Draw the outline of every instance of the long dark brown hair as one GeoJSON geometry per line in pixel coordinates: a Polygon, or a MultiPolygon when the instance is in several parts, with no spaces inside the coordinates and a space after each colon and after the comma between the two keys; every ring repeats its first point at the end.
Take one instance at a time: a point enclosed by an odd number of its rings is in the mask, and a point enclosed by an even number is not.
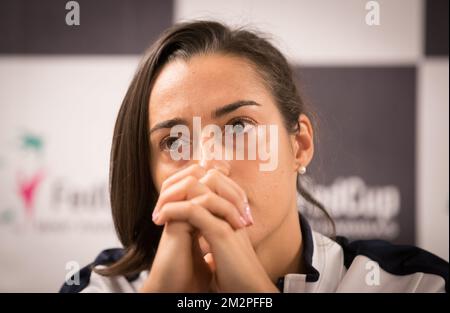
{"type": "MultiPolygon", "coordinates": [[[[150,218],[158,197],[158,193],[153,182],[150,169],[149,118],[148,104],[153,84],[162,67],[173,59],[181,58],[185,60],[197,54],[222,53],[244,58],[252,64],[260,75],[264,83],[273,96],[283,119],[286,129],[291,133],[298,131],[298,119],[300,114],[311,115],[297,89],[292,71],[285,57],[270,42],[268,36],[259,32],[242,28],[232,29],[218,22],[212,21],[195,21],[177,24],[166,30],[147,51],[141,61],[124,98],[116,121],[112,144],[110,168],[110,198],[114,225],[119,238],[125,249],[125,254],[120,260],[106,268],[95,270],[100,274],[109,276],[118,275],[132,275],[149,268],[156,253],[163,228],[154,224],[150,218]]],[[[324,208],[301,184],[298,179],[297,189],[303,198],[324,212],[334,226],[333,222],[324,208]]]]}

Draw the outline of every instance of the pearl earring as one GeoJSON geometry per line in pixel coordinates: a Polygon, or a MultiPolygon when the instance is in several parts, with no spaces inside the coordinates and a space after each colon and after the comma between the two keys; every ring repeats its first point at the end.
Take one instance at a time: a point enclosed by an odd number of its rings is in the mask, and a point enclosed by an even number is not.
{"type": "Polygon", "coordinates": [[[298,168],[298,172],[301,176],[302,175],[306,173],[306,167],[304,166],[300,166],[299,170],[298,168]]]}

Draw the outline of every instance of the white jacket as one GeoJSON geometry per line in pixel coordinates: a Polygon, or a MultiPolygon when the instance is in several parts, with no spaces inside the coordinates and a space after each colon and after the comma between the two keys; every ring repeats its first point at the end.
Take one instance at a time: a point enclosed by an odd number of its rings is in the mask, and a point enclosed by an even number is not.
{"type": "MultiPolygon", "coordinates": [[[[362,240],[350,242],[345,237],[337,237],[336,242],[323,235],[312,230],[304,216],[299,214],[304,247],[303,254],[306,274],[292,273],[279,278],[277,285],[280,291],[286,293],[333,292],[448,292],[448,280],[449,264],[438,257],[418,247],[394,245],[382,240],[362,240]]],[[[79,271],[80,285],[69,285],[66,281],[61,288],[59,292],[136,292],[148,275],[148,271],[143,271],[133,277],[118,276],[114,277],[104,277],[92,271],[92,266],[104,266],[118,260],[124,253],[124,249],[110,249],[102,251],[94,262],[79,271]]]]}

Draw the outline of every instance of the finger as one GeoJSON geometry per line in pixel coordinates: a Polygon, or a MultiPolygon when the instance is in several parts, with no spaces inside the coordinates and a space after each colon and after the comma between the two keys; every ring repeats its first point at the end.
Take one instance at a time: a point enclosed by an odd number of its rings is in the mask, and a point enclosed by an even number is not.
{"type": "Polygon", "coordinates": [[[203,257],[209,268],[211,272],[215,272],[216,270],[216,266],[212,253],[208,253],[203,257]]]}
{"type": "Polygon", "coordinates": [[[200,268],[199,273],[196,273],[196,277],[198,275],[205,275],[205,281],[210,281],[211,279],[211,268],[204,258],[204,255],[200,246],[198,230],[196,230],[197,234],[194,237],[193,243],[192,243],[194,258],[193,262],[194,261],[196,265],[200,268]]]}
{"type": "Polygon", "coordinates": [[[231,165],[227,162],[223,160],[219,160],[213,159],[214,160],[210,160],[204,161],[202,166],[207,170],[210,169],[214,168],[222,172],[224,175],[229,176],[231,169],[231,165]]]}
{"type": "Polygon", "coordinates": [[[238,229],[246,226],[247,222],[241,217],[238,210],[231,203],[212,192],[208,192],[192,199],[184,201],[172,202],[167,203],[163,205],[159,211],[158,215],[154,219],[155,223],[161,225],[168,221],[164,219],[160,219],[160,215],[164,217],[164,211],[176,207],[190,207],[192,206],[205,208],[214,215],[222,219],[227,221],[233,228],[238,229]]]}
{"type": "Polygon", "coordinates": [[[165,180],[162,184],[160,193],[161,193],[166,189],[172,185],[178,182],[182,179],[188,176],[192,176],[197,178],[199,179],[205,175],[206,173],[206,169],[197,164],[193,164],[181,170],[172,175],[165,180]]]}
{"type": "Polygon", "coordinates": [[[227,221],[236,229],[238,229],[247,226],[247,222],[240,214],[238,209],[230,202],[216,194],[217,193],[209,192],[195,198],[190,201],[201,206],[209,211],[216,216],[221,218],[227,221]]]}
{"type": "Polygon", "coordinates": [[[218,170],[214,169],[210,169],[198,182],[205,184],[212,191],[216,193],[220,196],[226,199],[235,205],[248,224],[253,224],[253,219],[249,210],[248,202],[247,197],[245,193],[241,187],[230,178],[224,175],[218,170]]]}
{"type": "Polygon", "coordinates": [[[219,241],[228,238],[234,232],[229,223],[222,219],[216,217],[207,209],[189,200],[184,201],[168,203],[162,207],[154,223],[161,225],[169,221],[183,221],[187,222],[199,230],[199,231],[211,245],[211,247],[214,251],[213,245],[219,241]]]}
{"type": "Polygon", "coordinates": [[[202,184],[193,176],[188,176],[183,178],[166,189],[159,197],[154,210],[153,216],[157,214],[162,206],[166,203],[170,202],[186,200],[192,198],[210,191],[206,185],[202,184]]]}

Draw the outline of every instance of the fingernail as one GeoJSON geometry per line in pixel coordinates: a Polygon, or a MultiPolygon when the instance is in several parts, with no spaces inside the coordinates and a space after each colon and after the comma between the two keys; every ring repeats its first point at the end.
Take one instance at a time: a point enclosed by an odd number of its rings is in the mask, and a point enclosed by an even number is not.
{"type": "Polygon", "coordinates": [[[253,224],[254,224],[254,220],[252,216],[250,207],[249,206],[247,202],[247,205],[245,209],[245,213],[246,219],[250,225],[253,224]]]}
{"type": "Polygon", "coordinates": [[[157,220],[159,214],[158,211],[154,211],[152,215],[152,220],[155,221],[157,220]]]}
{"type": "Polygon", "coordinates": [[[248,223],[243,216],[240,216],[241,227],[244,227],[248,225],[248,223]]]}
{"type": "Polygon", "coordinates": [[[214,165],[214,168],[220,171],[224,174],[228,176],[229,174],[229,169],[223,166],[218,165],[214,165]]]}

